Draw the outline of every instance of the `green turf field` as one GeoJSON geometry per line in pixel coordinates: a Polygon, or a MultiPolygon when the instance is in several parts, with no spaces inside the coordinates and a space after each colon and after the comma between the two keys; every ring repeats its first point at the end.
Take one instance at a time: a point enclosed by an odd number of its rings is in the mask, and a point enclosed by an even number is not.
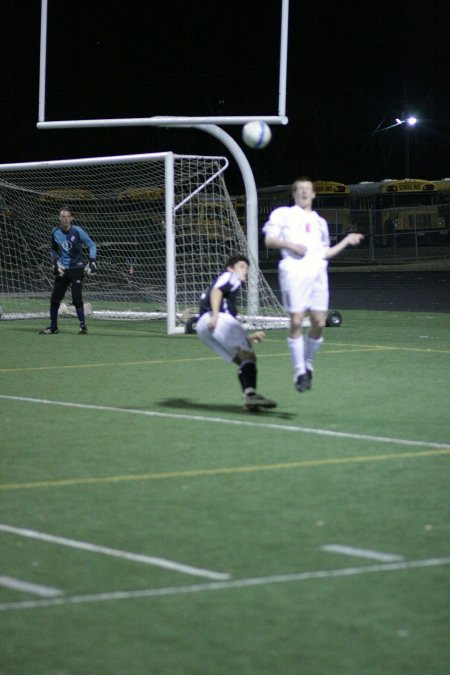
{"type": "Polygon", "coordinates": [[[312,391],[299,394],[294,390],[285,331],[269,331],[265,342],[257,346],[260,392],[279,402],[273,412],[244,413],[235,370],[208,351],[194,335],[165,336],[163,323],[90,321],[88,336],[78,336],[76,319],[61,320],[59,336],[37,336],[45,321],[0,321],[1,498],[0,535],[2,556],[0,599],[2,628],[1,675],[267,675],[445,675],[448,671],[448,584],[450,556],[448,513],[450,316],[443,314],[346,311],[341,328],[326,328],[325,343],[318,355],[312,391]]]}

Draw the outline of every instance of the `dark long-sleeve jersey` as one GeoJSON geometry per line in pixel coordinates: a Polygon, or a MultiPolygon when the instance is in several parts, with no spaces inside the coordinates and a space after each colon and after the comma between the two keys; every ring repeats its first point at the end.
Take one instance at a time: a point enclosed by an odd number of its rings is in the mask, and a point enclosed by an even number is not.
{"type": "Polygon", "coordinates": [[[238,313],[237,304],[237,297],[241,288],[241,281],[235,273],[227,270],[221,274],[207,290],[200,296],[200,315],[212,310],[211,309],[210,298],[212,289],[217,288],[221,291],[223,295],[220,308],[220,312],[228,313],[235,317],[238,313]]]}
{"type": "Polygon", "coordinates": [[[89,258],[95,261],[97,250],[96,245],[84,229],[79,226],[72,223],[68,232],[64,232],[60,227],[56,227],[52,232],[52,261],[54,264],[58,262],[66,269],[78,269],[84,267],[83,256],[83,245],[89,248],[89,258]]]}

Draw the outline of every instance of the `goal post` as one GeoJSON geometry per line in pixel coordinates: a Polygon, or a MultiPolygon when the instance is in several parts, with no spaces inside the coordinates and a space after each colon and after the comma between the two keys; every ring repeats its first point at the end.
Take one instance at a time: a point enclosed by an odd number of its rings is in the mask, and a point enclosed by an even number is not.
{"type": "MultiPolygon", "coordinates": [[[[257,314],[246,311],[248,290],[242,292],[242,320],[250,326],[265,327],[285,325],[285,313],[258,267],[258,261],[251,259],[245,234],[225,184],[226,158],[176,154],[167,152],[133,155],[0,165],[0,304],[3,309],[3,318],[42,318],[48,316],[50,295],[53,282],[50,257],[51,230],[58,225],[58,213],[62,206],[70,207],[75,222],[86,230],[98,246],[98,274],[85,278],[84,300],[91,305],[93,318],[162,319],[166,321],[168,334],[183,331],[187,319],[197,311],[200,294],[223,268],[228,257],[238,251],[249,255],[252,266],[257,270],[257,314]]],[[[69,304],[70,295],[64,299],[69,304]]]]}

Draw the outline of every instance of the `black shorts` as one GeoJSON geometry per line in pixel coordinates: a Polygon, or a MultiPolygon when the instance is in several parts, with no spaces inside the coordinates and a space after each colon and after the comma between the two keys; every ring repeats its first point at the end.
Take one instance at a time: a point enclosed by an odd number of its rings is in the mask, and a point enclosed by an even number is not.
{"type": "Polygon", "coordinates": [[[70,285],[71,286],[72,296],[72,304],[76,307],[80,307],[83,305],[82,292],[82,287],[84,275],[84,268],[75,268],[71,269],[65,270],[64,275],[55,278],[53,290],[51,298],[51,303],[59,306],[65,295],[70,285]]]}

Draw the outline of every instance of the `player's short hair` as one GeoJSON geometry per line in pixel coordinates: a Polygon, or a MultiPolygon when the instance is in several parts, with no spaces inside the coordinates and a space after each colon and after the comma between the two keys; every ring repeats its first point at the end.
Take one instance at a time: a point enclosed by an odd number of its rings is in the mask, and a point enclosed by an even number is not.
{"type": "Polygon", "coordinates": [[[249,259],[244,255],[242,254],[237,254],[230,256],[228,260],[227,259],[226,267],[234,267],[238,262],[242,261],[246,263],[248,265],[250,265],[249,259]]]}
{"type": "Polygon", "coordinates": [[[296,190],[297,184],[301,182],[310,182],[312,185],[314,190],[315,190],[315,186],[314,182],[310,177],[306,176],[301,176],[294,180],[292,184],[291,189],[292,194],[294,194],[296,190]]]}
{"type": "Polygon", "coordinates": [[[72,212],[71,208],[65,205],[59,209],[59,213],[63,212],[61,211],[66,211],[73,215],[72,212]]]}

